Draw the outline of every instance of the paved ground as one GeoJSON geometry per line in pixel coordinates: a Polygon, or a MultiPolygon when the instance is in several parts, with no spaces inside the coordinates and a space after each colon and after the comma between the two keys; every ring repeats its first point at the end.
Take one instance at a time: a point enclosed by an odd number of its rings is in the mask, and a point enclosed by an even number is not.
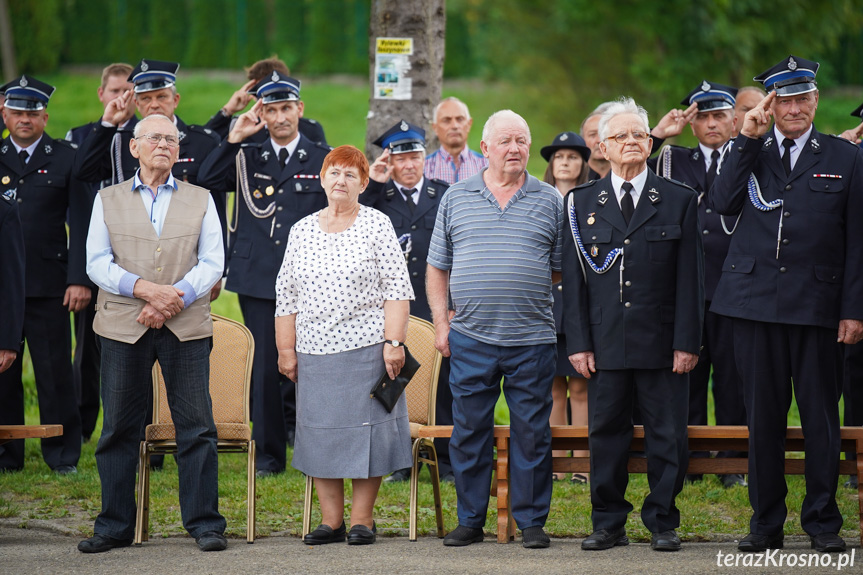
{"type": "Polygon", "coordinates": [[[293,537],[262,537],[250,546],[243,540],[230,540],[227,551],[202,554],[189,536],[153,539],[140,547],[131,547],[94,555],[82,554],[75,549],[79,538],[47,522],[22,530],[14,520],[1,520],[0,525],[0,574],[18,575],[63,574],[183,574],[247,573],[410,574],[414,573],[529,575],[589,573],[593,574],[657,574],[812,573],[863,573],[863,556],[858,541],[847,541],[851,546],[846,554],[827,556],[832,565],[808,567],[801,562],[821,560],[824,556],[810,552],[808,540],[786,540],[786,549],[768,559],[758,555],[737,555],[735,543],[684,543],[683,551],[676,553],[653,552],[647,544],[635,544],[602,552],[585,552],[580,549],[580,539],[555,539],[547,550],[526,550],[517,542],[501,546],[488,534],[485,542],[460,549],[444,548],[436,537],[424,537],[412,544],[406,537],[383,537],[373,546],[350,546],[339,544],[310,547],[293,537]],[[759,557],[768,567],[743,566],[746,557],[753,561],[759,557]],[[717,556],[731,553],[728,566],[718,564],[717,556]],[[850,565],[839,571],[836,562],[841,560],[850,565]]]}

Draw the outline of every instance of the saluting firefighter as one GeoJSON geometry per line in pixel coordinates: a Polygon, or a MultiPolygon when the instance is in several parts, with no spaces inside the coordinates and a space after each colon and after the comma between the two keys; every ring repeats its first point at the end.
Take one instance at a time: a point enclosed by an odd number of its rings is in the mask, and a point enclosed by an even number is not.
{"type": "Polygon", "coordinates": [[[228,135],[206,159],[200,173],[200,185],[221,192],[236,190],[235,208],[230,229],[226,289],[237,293],[246,325],[256,338],[252,380],[252,416],[258,474],[262,476],[284,472],[286,464],[286,446],[293,443],[296,415],[295,384],[279,373],[275,334],[276,278],[282,262],[290,229],[300,219],[327,206],[327,200],[320,181],[320,173],[324,159],[331,148],[312,142],[299,132],[298,125],[303,113],[299,81],[275,71],[252,88],[258,101],[249,111],[239,116],[228,135]],[[266,127],[271,137],[262,143],[249,142],[249,138],[266,127]]]}
{"type": "MultiPolygon", "coordinates": [[[[63,436],[41,440],[43,459],[56,474],[75,473],[81,450],[82,428],[72,376],[70,312],[79,312],[90,303],[91,293],[85,267],[85,248],[91,196],[84,183],[71,176],[76,146],[64,140],[54,139],[44,131],[48,120],[47,106],[55,88],[26,74],[3,86],[6,98],[3,117],[11,135],[0,143],[0,194],[17,202],[24,237],[25,257],[25,294],[23,336],[27,341],[38,393],[40,421],[63,424],[63,436]],[[69,231],[67,236],[67,212],[69,220],[69,231]]],[[[11,367],[0,375],[0,421],[6,424],[24,424],[24,396],[22,380],[23,346],[11,367]]],[[[0,446],[0,471],[21,470],[24,465],[24,440],[17,440],[0,446]]]]}
{"type": "MultiPolygon", "coordinates": [[[[383,148],[383,152],[370,167],[369,185],[360,197],[361,203],[378,209],[390,218],[405,256],[412,285],[416,299],[411,302],[410,314],[432,322],[425,284],[428,251],[441,198],[449,186],[445,181],[424,177],[425,160],[425,130],[402,119],[372,143],[383,148]]],[[[436,424],[452,425],[452,395],[449,385],[449,358],[444,357],[441,365],[436,404],[436,424]]],[[[435,441],[441,480],[454,481],[452,469],[449,462],[448,439],[435,441]]],[[[410,479],[411,468],[395,471],[386,482],[403,481],[410,479]]]]}
{"type": "Polygon", "coordinates": [[[681,542],[675,531],[681,518],[674,500],[682,488],[688,461],[687,418],[689,399],[689,373],[698,362],[704,306],[702,241],[697,221],[697,194],[685,185],[655,175],[646,165],[652,144],[645,110],[627,97],[608,107],[599,121],[600,152],[611,162],[609,176],[575,188],[566,196],[563,266],[564,325],[569,359],[588,384],[589,440],[591,456],[590,481],[593,533],[582,542],[582,550],[601,550],[629,543],[624,529],[632,505],[624,498],[628,480],[627,464],[632,433],[633,405],[637,400],[645,427],[645,444],[651,488],[641,507],[641,519],[652,534],[651,547],[656,550],[679,551],[681,542]]]}
{"type": "MultiPolygon", "coordinates": [[[[704,80],[680,102],[685,106],[697,105],[697,111],[690,121],[693,134],[698,139],[698,146],[691,148],[667,145],[659,153],[656,171],[658,175],[684,183],[698,192],[698,213],[705,256],[705,309],[709,308],[722,268],[736,221],[735,217],[721,216],[709,207],[707,197],[720,163],[721,154],[730,140],[735,126],[734,106],[737,89],[732,87],[704,80]]],[[[708,425],[708,391],[712,373],[716,425],[745,425],[746,419],[742,388],[734,360],[732,331],[730,318],[706,311],[702,347],[698,363],[690,375],[689,425],[708,425]]],[[[742,474],[726,474],[718,476],[724,487],[747,486],[742,474]]],[[[717,457],[738,457],[739,452],[723,451],[717,457]]],[[[702,475],[687,475],[688,482],[702,480],[702,475]]],[[[709,457],[709,452],[694,452],[691,457],[709,457]]]]}
{"type": "Polygon", "coordinates": [[[813,548],[821,552],[844,551],[846,543],[837,535],[843,523],[836,501],[840,444],[838,403],[842,387],[840,373],[841,343],[855,344],[863,334],[863,152],[849,141],[819,133],[812,124],[820,97],[815,82],[819,63],[790,56],[754,78],[763,83],[769,94],[745,116],[740,133],[724,157],[708,201],[719,214],[740,215],[710,310],[733,318],[735,359],[744,385],[749,431],[749,494],[753,510],[749,534],[738,543],[739,550],[755,552],[782,547],[786,514],[783,446],[792,394],[796,397],[806,442],[806,494],[800,516],[813,548]]]}

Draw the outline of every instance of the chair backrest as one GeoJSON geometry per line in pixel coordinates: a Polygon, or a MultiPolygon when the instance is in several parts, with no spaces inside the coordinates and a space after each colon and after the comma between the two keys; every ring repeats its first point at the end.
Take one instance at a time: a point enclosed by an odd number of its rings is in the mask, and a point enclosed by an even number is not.
{"type": "Polygon", "coordinates": [[[433,326],[429,321],[410,315],[406,340],[406,344],[411,353],[421,365],[405,390],[410,422],[426,425],[435,425],[435,405],[440,367],[443,355],[434,347],[435,339],[435,331],[433,326]]]}
{"type": "MultiPolygon", "coordinates": [[[[249,410],[250,383],[254,351],[254,341],[251,333],[243,324],[221,316],[211,314],[213,321],[213,345],[210,357],[210,393],[215,423],[240,423],[249,424],[250,417],[249,410]]],[[[154,404],[153,423],[173,423],[168,403],[164,379],[158,361],[153,366],[154,394],[154,404]]]]}

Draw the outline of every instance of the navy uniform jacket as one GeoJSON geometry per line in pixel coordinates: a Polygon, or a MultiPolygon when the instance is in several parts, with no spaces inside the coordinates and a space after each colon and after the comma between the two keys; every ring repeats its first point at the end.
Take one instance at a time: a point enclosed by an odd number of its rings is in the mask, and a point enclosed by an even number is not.
{"type": "Polygon", "coordinates": [[[708,206],[708,191],[705,186],[706,168],[702,150],[698,147],[690,148],[667,146],[658,156],[657,174],[666,176],[666,165],[670,166],[670,178],[685,184],[698,191],[698,212],[705,257],[705,295],[708,302],[712,300],[732,237],[725,230],[732,231],[737,220],[736,217],[721,216],[708,206]],[[666,155],[670,153],[670,164],[666,155]]]}
{"type": "Polygon", "coordinates": [[[86,272],[86,240],[89,222],[90,208],[89,192],[85,183],[71,176],[75,154],[74,145],[64,140],[54,140],[46,132],[42,137],[24,169],[10,137],[0,142],[0,194],[14,196],[17,201],[24,234],[26,253],[26,269],[25,276],[27,297],[64,297],[67,285],[91,285],[86,272]],[[68,241],[66,232],[67,210],[70,230],[68,241]]]}
{"type": "Polygon", "coordinates": [[[710,310],[728,316],[765,322],[817,326],[836,329],[841,318],[863,320],[863,165],[863,153],[853,144],[843,139],[818,133],[813,127],[809,140],[803,147],[790,176],[786,176],[772,130],[759,139],[750,139],[740,134],[726,154],[710,194],[711,205],[721,214],[741,213],[739,224],[734,234],[710,310]],[[750,173],[756,177],[765,203],[781,198],[785,205],[771,211],[760,211],[754,207],[746,187],[750,173]],[[778,258],[776,245],[781,214],[782,224],[778,258]]]}
{"type": "Polygon", "coordinates": [[[236,232],[231,234],[226,289],[256,298],[275,300],[275,281],[282,263],[290,229],[300,219],[327,206],[327,200],[320,181],[320,173],[324,159],[330,151],[329,147],[313,143],[300,134],[300,142],[285,167],[280,166],[270,140],[262,144],[252,143],[233,144],[224,139],[206,159],[201,167],[199,184],[216,192],[238,191],[235,200],[235,215],[230,218],[236,226],[236,232]],[[237,185],[237,171],[235,159],[239,152],[245,159],[249,189],[248,199],[237,185]],[[258,210],[273,209],[273,214],[263,218],[256,217],[248,207],[247,200],[258,210]]]}
{"type": "Polygon", "coordinates": [[[21,350],[24,316],[25,260],[25,252],[23,234],[16,201],[7,196],[0,195],[0,295],[0,350],[21,350]]]}
{"type": "Polygon", "coordinates": [[[368,187],[360,197],[360,202],[381,211],[389,217],[399,239],[405,234],[410,234],[411,251],[407,259],[408,270],[416,299],[411,303],[411,314],[431,322],[431,313],[427,298],[425,286],[426,260],[440,200],[449,187],[447,183],[439,180],[424,178],[423,184],[417,206],[413,214],[392,179],[383,184],[370,180],[368,187]]]}
{"type": "MultiPolygon", "coordinates": [[[[313,142],[327,146],[327,143],[323,128],[316,120],[300,117],[298,124],[298,129],[300,133],[313,142]]],[[[226,117],[219,111],[207,123],[204,127],[213,131],[222,139],[228,136],[234,117],[226,117]]],[[[269,137],[268,130],[265,128],[249,137],[246,142],[264,143],[269,137]]]]}
{"type": "Polygon", "coordinates": [[[673,350],[698,354],[700,349],[704,306],[702,241],[697,219],[697,194],[689,187],[657,176],[649,170],[647,180],[629,226],[625,223],[611,183],[610,175],[602,180],[589,182],[571,191],[566,197],[563,264],[564,323],[568,355],[593,350],[597,369],[659,369],[673,366],[673,350]],[[595,273],[585,262],[573,239],[571,216],[573,212],[579,227],[584,247],[592,261],[601,267],[607,255],[615,248],[624,248],[624,253],[605,274],[595,273]],[[621,302],[621,263],[624,267],[621,302]],[[596,255],[590,256],[595,245],[596,255]]]}

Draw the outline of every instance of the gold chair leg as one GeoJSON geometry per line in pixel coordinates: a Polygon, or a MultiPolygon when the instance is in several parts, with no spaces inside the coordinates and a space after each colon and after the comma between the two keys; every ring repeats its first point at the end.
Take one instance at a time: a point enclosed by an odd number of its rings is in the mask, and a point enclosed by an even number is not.
{"type": "Polygon", "coordinates": [[[438,538],[443,538],[445,534],[442,509],[442,502],[440,488],[440,480],[438,459],[433,441],[427,439],[427,444],[429,448],[431,456],[434,462],[429,468],[432,481],[435,509],[438,538]]]}
{"type": "Polygon", "coordinates": [[[302,532],[303,537],[311,531],[310,527],[311,523],[311,514],[312,500],[314,492],[313,478],[310,476],[306,476],[305,492],[303,513],[302,532]]]}
{"type": "Polygon", "coordinates": [[[247,478],[247,543],[254,543],[256,524],[256,480],[255,441],[251,440],[248,447],[247,478]]]}
{"type": "Polygon", "coordinates": [[[141,441],[139,447],[138,479],[137,482],[137,499],[136,520],[134,542],[135,545],[140,545],[144,540],[148,540],[148,513],[146,513],[149,503],[149,467],[145,441],[141,441]]]}
{"type": "Polygon", "coordinates": [[[417,438],[413,443],[412,448],[412,463],[410,481],[409,518],[409,540],[413,542],[417,541],[417,523],[418,511],[417,507],[418,471],[418,466],[419,450],[422,440],[417,438]]]}

